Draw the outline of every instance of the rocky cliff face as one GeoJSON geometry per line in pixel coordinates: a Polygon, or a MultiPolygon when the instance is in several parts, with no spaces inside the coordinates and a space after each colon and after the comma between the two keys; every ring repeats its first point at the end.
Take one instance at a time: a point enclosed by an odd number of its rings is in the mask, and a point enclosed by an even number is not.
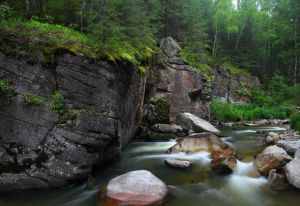
{"type": "Polygon", "coordinates": [[[215,68],[212,70],[214,75],[214,81],[212,85],[212,89],[213,93],[212,96],[219,101],[222,101],[234,103],[247,103],[251,101],[251,96],[252,88],[255,86],[261,87],[260,83],[258,78],[247,74],[239,73],[235,73],[231,72],[228,68],[224,68],[220,67],[219,68],[215,68]]]}
{"type": "Polygon", "coordinates": [[[176,121],[176,116],[181,113],[186,112],[192,113],[202,118],[206,119],[210,119],[209,104],[213,98],[222,101],[237,103],[246,103],[251,101],[251,91],[253,86],[260,85],[258,78],[242,73],[232,73],[228,68],[212,68],[213,80],[209,80],[203,73],[201,73],[196,69],[191,66],[179,56],[181,50],[177,43],[170,37],[161,40],[160,45],[161,51],[159,55],[159,61],[161,65],[158,69],[161,77],[154,96],[156,98],[165,98],[171,106],[171,120],[176,121]]]}
{"type": "Polygon", "coordinates": [[[30,65],[23,61],[8,57],[0,52],[0,78],[11,85],[15,93],[12,100],[9,104],[1,106],[0,115],[0,191],[9,191],[19,189],[31,189],[55,187],[66,185],[84,179],[91,172],[93,165],[105,160],[115,160],[120,156],[121,150],[132,138],[137,127],[144,94],[145,80],[136,67],[129,63],[121,62],[114,64],[103,61],[95,63],[90,63],[82,57],[66,54],[59,58],[55,67],[47,68],[37,65],[30,65]],[[50,96],[56,90],[63,95],[65,104],[63,116],[59,114],[49,106],[54,99],[50,96]],[[33,103],[29,104],[24,98],[29,95],[45,100],[40,104],[33,103]]]}
{"type": "MultiPolygon", "coordinates": [[[[175,122],[178,114],[188,112],[205,119],[210,119],[209,104],[212,98],[234,102],[246,102],[250,100],[249,95],[252,86],[259,83],[257,79],[241,74],[234,75],[228,70],[220,68],[213,69],[214,81],[208,80],[205,75],[194,68],[179,56],[180,48],[172,38],[165,38],[160,43],[161,50],[151,72],[146,75],[141,75],[137,67],[127,62],[110,63],[106,61],[100,61],[92,63],[80,55],[65,54],[58,57],[55,66],[45,67],[38,64],[32,65],[24,61],[9,57],[0,52],[0,80],[10,84],[14,93],[11,102],[6,103],[0,99],[1,108],[0,113],[0,192],[18,190],[57,187],[83,180],[89,175],[94,165],[101,166],[101,162],[108,161],[114,161],[118,159],[122,149],[134,136],[143,115],[142,107],[144,102],[144,113],[150,115],[152,107],[147,107],[151,97],[158,98],[164,97],[163,104],[170,104],[171,122],[175,122]],[[56,102],[52,95],[55,91],[64,98],[64,102],[56,102]]],[[[6,96],[0,93],[1,98],[6,96]]],[[[170,117],[166,117],[168,122],[170,117]]]]}
{"type": "Polygon", "coordinates": [[[161,77],[154,96],[156,98],[164,98],[170,103],[171,107],[171,112],[172,120],[174,121],[177,115],[184,112],[188,112],[193,113],[197,115],[202,118],[209,119],[209,103],[211,99],[212,92],[210,84],[206,77],[191,66],[184,60],[180,58],[179,54],[181,49],[178,45],[171,37],[161,40],[160,45],[161,51],[159,57],[159,62],[162,64],[159,68],[159,72],[161,77]]]}

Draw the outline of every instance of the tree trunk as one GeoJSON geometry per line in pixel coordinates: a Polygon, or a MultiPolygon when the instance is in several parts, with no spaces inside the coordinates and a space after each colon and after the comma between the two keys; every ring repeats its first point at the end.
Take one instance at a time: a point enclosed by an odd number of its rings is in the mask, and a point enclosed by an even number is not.
{"type": "Polygon", "coordinates": [[[215,33],[214,42],[212,55],[215,56],[216,56],[216,50],[218,38],[218,27],[216,24],[216,29],[215,33]]]}
{"type": "Polygon", "coordinates": [[[297,81],[297,71],[298,61],[297,46],[297,24],[299,19],[297,18],[295,21],[295,29],[294,36],[295,40],[294,38],[295,55],[295,59],[294,72],[294,85],[296,85],[297,81]]]}
{"type": "Polygon", "coordinates": [[[83,32],[83,11],[86,5],[86,1],[84,0],[82,2],[82,6],[80,12],[80,24],[81,28],[80,31],[83,32]]]}
{"type": "Polygon", "coordinates": [[[25,0],[25,5],[26,13],[26,17],[29,18],[29,14],[30,10],[29,0],[25,0]]]}
{"type": "Polygon", "coordinates": [[[238,37],[236,44],[236,48],[235,46],[236,50],[238,47],[239,41],[243,32],[244,29],[246,25],[248,17],[247,19],[247,16],[244,22],[241,30],[238,36],[238,37]]]}

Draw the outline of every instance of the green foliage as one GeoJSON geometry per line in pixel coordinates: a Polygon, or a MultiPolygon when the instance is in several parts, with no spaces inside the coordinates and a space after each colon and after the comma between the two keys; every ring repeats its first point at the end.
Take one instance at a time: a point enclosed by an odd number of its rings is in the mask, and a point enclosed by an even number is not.
{"type": "Polygon", "coordinates": [[[243,69],[238,68],[234,66],[232,66],[232,64],[228,62],[225,62],[223,65],[224,67],[229,69],[232,74],[243,74],[249,77],[252,77],[252,75],[247,71],[243,69]]]}
{"type": "Polygon", "coordinates": [[[273,99],[277,102],[280,103],[287,99],[288,91],[288,87],[284,82],[283,76],[281,76],[277,71],[274,76],[272,78],[270,82],[269,88],[273,99]]]}
{"type": "Polygon", "coordinates": [[[291,128],[295,130],[300,132],[300,114],[293,114],[292,116],[291,114],[290,120],[290,124],[291,128]]]}
{"type": "Polygon", "coordinates": [[[34,105],[32,104],[38,105],[47,103],[45,99],[44,98],[37,95],[31,94],[24,94],[23,97],[23,103],[26,105],[34,105]]]}
{"type": "Polygon", "coordinates": [[[0,4],[0,19],[3,19],[4,18],[10,13],[11,9],[8,5],[2,4],[0,4]]]}
{"type": "Polygon", "coordinates": [[[243,120],[247,121],[265,119],[285,119],[289,117],[289,116],[293,111],[294,110],[288,108],[282,107],[258,107],[257,105],[253,104],[234,104],[226,102],[218,102],[215,100],[213,100],[210,106],[211,112],[216,118],[218,120],[222,122],[231,122],[243,120]]]}
{"type": "Polygon", "coordinates": [[[63,95],[58,91],[55,91],[52,95],[53,100],[52,101],[50,105],[50,107],[51,109],[56,111],[60,117],[61,116],[64,114],[65,110],[65,104],[63,95]]]}
{"type": "Polygon", "coordinates": [[[1,104],[7,105],[8,104],[12,101],[14,95],[14,91],[12,87],[7,82],[3,80],[0,80],[0,90],[1,104]]]}
{"type": "Polygon", "coordinates": [[[291,87],[288,88],[286,96],[287,96],[287,98],[284,102],[284,104],[289,105],[293,105],[300,106],[300,84],[296,84],[295,86],[291,87]]]}
{"type": "Polygon", "coordinates": [[[254,88],[253,86],[252,93],[252,103],[258,106],[259,107],[266,107],[271,106],[275,103],[274,102],[265,92],[260,90],[256,85],[254,88]]]}

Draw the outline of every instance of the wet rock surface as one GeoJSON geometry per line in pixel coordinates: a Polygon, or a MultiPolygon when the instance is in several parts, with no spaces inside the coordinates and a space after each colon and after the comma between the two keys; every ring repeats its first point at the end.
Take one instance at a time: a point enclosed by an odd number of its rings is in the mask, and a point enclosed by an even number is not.
{"type": "Polygon", "coordinates": [[[256,168],[262,175],[267,176],[269,175],[269,171],[273,169],[278,169],[285,165],[287,163],[293,159],[283,150],[283,149],[276,146],[270,146],[266,148],[262,153],[258,154],[254,162],[254,165],[256,168]]]}
{"type": "Polygon", "coordinates": [[[203,151],[210,152],[210,153],[218,150],[222,150],[226,148],[227,147],[225,143],[225,142],[215,135],[210,133],[206,133],[202,134],[200,132],[200,134],[189,136],[180,141],[176,144],[170,148],[168,149],[167,153],[172,154],[176,154],[182,152],[186,152],[184,153],[190,154],[203,151]]]}
{"type": "Polygon", "coordinates": [[[102,161],[112,161],[118,159],[122,149],[132,138],[139,123],[139,112],[143,103],[144,80],[136,67],[129,63],[121,62],[114,64],[103,61],[90,63],[82,57],[69,54],[62,55],[57,61],[57,66],[49,68],[43,67],[39,64],[31,65],[23,61],[8,57],[0,52],[0,79],[4,80],[12,86],[15,94],[11,103],[0,110],[0,191],[6,191],[58,187],[82,181],[87,178],[92,169],[93,165],[98,164],[102,161]],[[53,100],[51,96],[55,90],[62,94],[65,104],[64,111],[66,115],[75,109],[79,111],[77,115],[69,119],[62,119],[55,110],[50,109],[50,105],[53,100]],[[24,96],[29,94],[36,95],[45,100],[45,104],[24,104],[24,96]]]}
{"type": "Polygon", "coordinates": [[[282,190],[287,188],[288,186],[288,185],[285,173],[281,169],[277,171],[276,169],[271,169],[273,170],[270,170],[268,178],[268,183],[270,186],[272,188],[276,190],[282,190]]]}
{"type": "Polygon", "coordinates": [[[226,174],[230,173],[235,170],[236,170],[237,164],[237,155],[234,149],[230,147],[227,148],[223,150],[218,150],[211,153],[210,158],[212,159],[211,162],[211,167],[214,172],[221,174],[226,174]]]}
{"type": "Polygon", "coordinates": [[[161,203],[168,194],[168,189],[165,183],[164,183],[150,172],[145,170],[139,170],[137,171],[133,171],[117,177],[113,179],[108,183],[106,197],[106,205],[151,205],[161,203]]]}

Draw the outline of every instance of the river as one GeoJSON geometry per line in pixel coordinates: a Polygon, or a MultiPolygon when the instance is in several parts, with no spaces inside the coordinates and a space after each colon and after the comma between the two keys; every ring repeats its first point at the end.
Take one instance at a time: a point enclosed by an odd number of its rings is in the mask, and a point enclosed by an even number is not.
{"type": "Polygon", "coordinates": [[[85,184],[79,186],[48,190],[17,193],[9,195],[0,195],[0,206],[99,206],[103,205],[99,197],[100,188],[108,182],[111,178],[125,173],[129,171],[142,169],[149,170],[166,183],[172,190],[173,196],[168,198],[163,205],[170,206],[259,206],[300,206],[300,191],[292,188],[282,191],[275,191],[269,188],[266,177],[258,176],[253,166],[253,156],[263,150],[262,141],[262,137],[255,133],[258,131],[282,131],[285,129],[278,127],[254,127],[235,130],[228,128],[220,128],[225,137],[222,139],[236,150],[239,157],[237,171],[230,175],[222,176],[216,174],[210,170],[210,165],[209,154],[205,152],[198,153],[193,155],[180,154],[172,155],[165,154],[166,150],[176,143],[174,139],[167,142],[134,142],[128,145],[123,152],[121,161],[102,169],[95,173],[95,185],[97,186],[92,189],[85,184]],[[194,166],[188,170],[179,170],[169,167],[164,164],[164,160],[169,157],[191,160],[194,166]]]}

